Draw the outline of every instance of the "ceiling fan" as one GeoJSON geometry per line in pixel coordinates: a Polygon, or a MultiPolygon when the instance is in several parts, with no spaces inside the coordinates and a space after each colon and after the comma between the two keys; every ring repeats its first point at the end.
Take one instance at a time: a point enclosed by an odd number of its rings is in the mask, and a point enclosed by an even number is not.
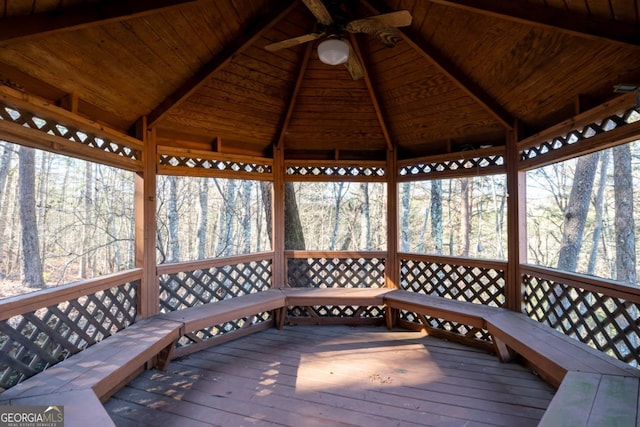
{"type": "Polygon", "coordinates": [[[330,65],[344,64],[354,81],[363,77],[364,73],[361,65],[357,58],[349,41],[344,37],[345,33],[366,33],[376,38],[388,47],[394,47],[400,38],[400,34],[396,27],[402,27],[410,25],[412,21],[412,17],[409,11],[405,10],[349,21],[344,6],[344,0],[302,0],[305,5],[318,20],[318,32],[311,33],[267,45],[265,49],[271,52],[291,47],[318,39],[325,38],[318,46],[318,53],[321,61],[330,65]]]}

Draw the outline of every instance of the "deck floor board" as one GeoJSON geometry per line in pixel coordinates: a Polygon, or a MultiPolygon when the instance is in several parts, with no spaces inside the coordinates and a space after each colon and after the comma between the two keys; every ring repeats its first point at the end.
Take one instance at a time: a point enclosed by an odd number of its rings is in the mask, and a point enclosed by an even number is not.
{"type": "Polygon", "coordinates": [[[270,329],[172,361],[167,371],[146,371],[114,395],[105,405],[117,426],[146,425],[185,426],[219,425],[224,427],[249,425],[308,426],[476,426],[501,425],[536,426],[555,393],[551,387],[519,365],[501,364],[495,356],[474,348],[409,331],[387,331],[384,327],[364,326],[295,326],[280,330],[270,329]]]}

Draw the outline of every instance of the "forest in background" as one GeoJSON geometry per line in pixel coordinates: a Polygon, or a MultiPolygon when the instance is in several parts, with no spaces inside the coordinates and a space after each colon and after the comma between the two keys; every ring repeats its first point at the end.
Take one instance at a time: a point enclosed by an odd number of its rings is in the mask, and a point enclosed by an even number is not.
{"type": "MultiPolygon", "coordinates": [[[[24,283],[35,290],[123,270],[134,266],[133,173],[0,141],[0,295],[8,295],[7,283],[24,283]]],[[[640,178],[640,149],[636,142],[527,172],[528,211],[527,216],[529,262],[636,284],[636,219],[640,197],[634,191],[640,178]]],[[[271,230],[272,182],[204,178],[159,176],[157,182],[157,258],[159,263],[195,260],[271,250],[271,230]]],[[[507,251],[506,210],[507,193],[504,175],[497,175],[399,183],[399,251],[454,256],[505,259],[507,251]]],[[[387,226],[386,183],[331,183],[293,182],[285,184],[286,249],[327,250],[386,250],[387,226]]]]}
{"type": "Polygon", "coordinates": [[[640,213],[640,195],[634,188],[640,188],[640,142],[636,141],[631,143],[533,170],[527,173],[527,217],[528,259],[529,263],[592,275],[633,284],[637,284],[637,265],[636,254],[640,248],[636,236],[640,221],[636,219],[640,213]]]}

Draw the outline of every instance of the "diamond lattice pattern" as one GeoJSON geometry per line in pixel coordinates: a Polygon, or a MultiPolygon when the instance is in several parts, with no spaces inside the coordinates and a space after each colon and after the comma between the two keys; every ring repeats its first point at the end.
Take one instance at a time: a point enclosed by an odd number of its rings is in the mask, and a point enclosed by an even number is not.
{"type": "Polygon", "coordinates": [[[523,279],[525,286],[525,311],[532,318],[591,346],[622,361],[638,366],[640,359],[640,328],[638,324],[640,309],[639,305],[591,291],[524,274],[523,279]]]}

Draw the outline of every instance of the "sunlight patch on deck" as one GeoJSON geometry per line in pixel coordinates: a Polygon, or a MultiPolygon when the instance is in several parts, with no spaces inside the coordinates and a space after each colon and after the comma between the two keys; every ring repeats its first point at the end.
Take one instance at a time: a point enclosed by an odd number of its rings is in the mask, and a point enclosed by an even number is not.
{"type": "Polygon", "coordinates": [[[326,391],[328,386],[356,389],[378,388],[382,386],[416,386],[437,380],[445,376],[440,368],[430,359],[428,350],[422,345],[415,344],[401,345],[394,344],[360,349],[317,351],[313,353],[302,355],[297,373],[296,386],[296,392],[326,391]]]}

